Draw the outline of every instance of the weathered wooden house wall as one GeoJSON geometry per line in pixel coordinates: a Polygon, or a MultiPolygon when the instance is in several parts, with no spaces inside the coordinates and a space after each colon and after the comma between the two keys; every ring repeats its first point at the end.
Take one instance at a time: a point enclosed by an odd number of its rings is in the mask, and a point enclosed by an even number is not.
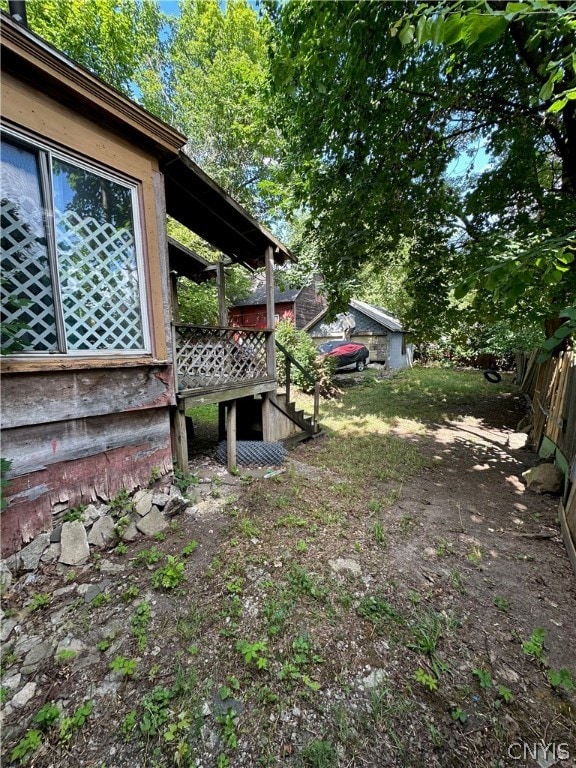
{"type": "Polygon", "coordinates": [[[66,104],[73,102],[68,91],[60,102],[29,82],[24,82],[12,72],[4,71],[1,84],[3,128],[33,145],[39,143],[103,171],[123,176],[137,184],[144,273],[141,280],[145,293],[145,308],[150,354],[72,355],[20,354],[2,359],[2,455],[11,461],[6,509],[2,510],[2,557],[14,552],[40,532],[52,530],[53,516],[62,509],[101,498],[109,498],[122,488],[130,489],[148,482],[153,467],[166,471],[171,468],[170,406],[174,400],[168,309],[169,303],[164,210],[159,193],[163,188],[158,162],[153,153],[66,104]]]}

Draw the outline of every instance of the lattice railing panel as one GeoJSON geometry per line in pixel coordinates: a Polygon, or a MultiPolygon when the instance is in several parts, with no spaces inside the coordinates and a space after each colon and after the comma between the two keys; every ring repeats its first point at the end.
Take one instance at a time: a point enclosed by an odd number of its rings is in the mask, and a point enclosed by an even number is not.
{"type": "Polygon", "coordinates": [[[192,390],[228,384],[236,384],[267,377],[266,348],[267,331],[227,328],[218,328],[175,325],[178,380],[180,390],[192,390]]]}
{"type": "Polygon", "coordinates": [[[129,229],[107,222],[101,223],[91,216],[82,217],[72,210],[61,212],[55,211],[62,298],[68,347],[75,350],[98,349],[116,349],[131,350],[142,349],[144,345],[134,235],[129,229]]]}

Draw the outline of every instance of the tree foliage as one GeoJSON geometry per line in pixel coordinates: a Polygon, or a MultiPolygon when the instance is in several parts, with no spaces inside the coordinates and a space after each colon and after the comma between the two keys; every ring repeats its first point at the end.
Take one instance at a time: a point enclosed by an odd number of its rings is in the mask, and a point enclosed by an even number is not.
{"type": "Polygon", "coordinates": [[[575,19],[567,3],[551,3],[539,0],[523,3],[478,2],[382,3],[369,1],[344,3],[292,2],[274,10],[273,73],[278,120],[287,139],[286,169],[292,174],[292,199],[310,211],[308,232],[314,240],[331,297],[342,304],[351,296],[351,279],[364,264],[394,263],[400,242],[411,241],[404,286],[413,300],[403,319],[421,336],[434,336],[453,326],[464,309],[453,299],[469,294],[466,311],[470,318],[504,318],[517,325],[558,313],[576,291],[573,237],[576,214],[576,117],[574,53],[575,19]],[[462,179],[450,173],[456,158],[481,146],[489,161],[479,172],[472,163],[462,179]]]}

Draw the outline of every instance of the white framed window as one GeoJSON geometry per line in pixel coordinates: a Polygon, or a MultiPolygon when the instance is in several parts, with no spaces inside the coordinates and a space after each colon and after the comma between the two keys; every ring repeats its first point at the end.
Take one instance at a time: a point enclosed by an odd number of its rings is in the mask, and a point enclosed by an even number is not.
{"type": "Polygon", "coordinates": [[[137,185],[127,180],[12,132],[4,132],[2,136],[0,199],[1,203],[1,270],[2,326],[10,328],[10,341],[13,351],[20,355],[57,354],[73,356],[148,354],[151,348],[148,324],[137,185]]]}

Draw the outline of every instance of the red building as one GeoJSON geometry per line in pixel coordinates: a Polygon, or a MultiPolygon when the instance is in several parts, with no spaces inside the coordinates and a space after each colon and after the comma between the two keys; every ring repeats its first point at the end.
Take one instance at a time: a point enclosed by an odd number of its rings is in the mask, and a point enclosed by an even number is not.
{"type": "MultiPolygon", "coordinates": [[[[285,290],[276,289],[274,294],[275,314],[276,323],[285,319],[289,319],[293,321],[297,329],[301,329],[319,314],[325,304],[323,298],[318,295],[315,283],[301,288],[293,288],[285,290]]],[[[257,287],[246,299],[237,302],[229,309],[229,323],[238,327],[244,327],[266,329],[266,307],[265,286],[257,287]]]]}

